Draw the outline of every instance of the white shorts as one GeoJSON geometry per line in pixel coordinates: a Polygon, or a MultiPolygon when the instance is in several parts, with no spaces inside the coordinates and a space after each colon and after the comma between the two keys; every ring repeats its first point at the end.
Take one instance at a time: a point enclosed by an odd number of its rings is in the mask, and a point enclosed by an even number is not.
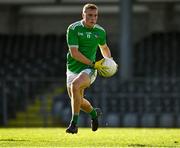
{"type": "Polygon", "coordinates": [[[73,81],[79,74],[84,73],[88,74],[90,78],[90,82],[91,80],[90,84],[92,84],[95,80],[97,76],[97,70],[94,71],[94,70],[87,68],[89,69],[85,69],[78,74],[76,73],[70,72],[72,71],[67,70],[66,74],[67,76],[67,81],[66,79],[67,86],[70,86],[73,81]]]}

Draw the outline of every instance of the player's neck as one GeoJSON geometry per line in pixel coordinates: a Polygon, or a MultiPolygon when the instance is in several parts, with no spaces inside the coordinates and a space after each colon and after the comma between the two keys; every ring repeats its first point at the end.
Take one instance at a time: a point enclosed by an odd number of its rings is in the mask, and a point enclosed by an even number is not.
{"type": "Polygon", "coordinates": [[[95,27],[93,26],[88,26],[83,20],[82,22],[83,26],[89,29],[93,29],[95,27]]]}

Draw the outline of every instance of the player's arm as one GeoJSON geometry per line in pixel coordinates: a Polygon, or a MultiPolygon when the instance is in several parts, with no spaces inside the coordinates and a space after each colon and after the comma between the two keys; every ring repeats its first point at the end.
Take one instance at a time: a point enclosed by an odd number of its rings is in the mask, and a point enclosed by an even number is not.
{"type": "Polygon", "coordinates": [[[100,50],[103,57],[107,57],[111,58],[111,52],[108,46],[106,45],[108,44],[103,44],[105,45],[99,45],[100,50]]]}
{"type": "Polygon", "coordinates": [[[103,63],[105,59],[103,59],[106,57],[111,58],[111,53],[109,48],[106,43],[102,45],[99,45],[99,47],[101,51],[101,53],[104,58],[96,62],[95,64],[95,68],[99,70],[100,71],[98,71],[100,75],[103,75],[108,68],[109,67],[103,66],[102,62],[103,63]]]}
{"type": "Polygon", "coordinates": [[[104,58],[107,57],[111,58],[111,52],[109,48],[106,43],[106,32],[104,29],[101,33],[101,35],[99,39],[99,46],[101,53],[104,58]]]}
{"type": "Polygon", "coordinates": [[[80,62],[90,66],[96,69],[97,69],[99,74],[102,75],[106,72],[103,72],[107,69],[106,67],[102,65],[102,63],[104,60],[105,59],[101,59],[100,61],[95,62],[91,61],[87,58],[80,52],[79,52],[78,48],[74,47],[72,47],[68,50],[70,50],[70,53],[72,57],[78,61],[80,61],[80,62]]]}
{"type": "Polygon", "coordinates": [[[89,65],[94,68],[98,70],[101,70],[103,73],[103,69],[106,69],[106,67],[102,66],[102,63],[104,59],[101,60],[96,62],[91,61],[87,58],[80,52],[79,52],[78,48],[74,47],[72,47],[68,50],[70,50],[70,53],[72,57],[78,61],[82,62],[80,63],[85,63],[83,64],[89,65]]]}
{"type": "Polygon", "coordinates": [[[92,61],[91,61],[86,57],[79,51],[78,46],[79,41],[78,40],[77,31],[75,30],[75,26],[74,28],[72,24],[71,26],[68,27],[66,36],[67,38],[67,43],[69,48],[69,52],[72,57],[73,58],[78,61],[85,64],[90,65],[92,64],[92,61]]]}
{"type": "Polygon", "coordinates": [[[92,63],[92,61],[90,60],[81,53],[78,49],[79,48],[74,47],[70,47],[69,50],[72,57],[78,61],[87,65],[91,65],[92,63]]]}

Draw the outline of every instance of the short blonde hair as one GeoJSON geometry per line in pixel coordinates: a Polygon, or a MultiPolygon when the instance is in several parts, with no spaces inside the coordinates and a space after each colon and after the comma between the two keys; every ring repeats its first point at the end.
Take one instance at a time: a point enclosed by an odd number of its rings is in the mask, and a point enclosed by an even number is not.
{"type": "Polygon", "coordinates": [[[94,4],[88,3],[84,5],[83,9],[83,13],[86,13],[84,12],[88,9],[93,9],[98,10],[98,7],[94,4]]]}

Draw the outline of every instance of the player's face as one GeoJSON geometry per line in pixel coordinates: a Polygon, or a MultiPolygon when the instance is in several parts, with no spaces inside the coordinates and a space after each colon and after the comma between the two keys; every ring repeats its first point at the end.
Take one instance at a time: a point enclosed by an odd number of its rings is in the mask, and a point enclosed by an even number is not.
{"type": "Polygon", "coordinates": [[[87,9],[82,15],[84,24],[86,27],[91,28],[96,24],[98,16],[98,11],[95,9],[87,9]]]}

